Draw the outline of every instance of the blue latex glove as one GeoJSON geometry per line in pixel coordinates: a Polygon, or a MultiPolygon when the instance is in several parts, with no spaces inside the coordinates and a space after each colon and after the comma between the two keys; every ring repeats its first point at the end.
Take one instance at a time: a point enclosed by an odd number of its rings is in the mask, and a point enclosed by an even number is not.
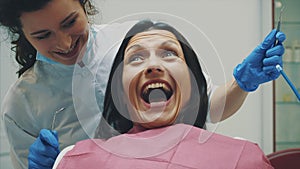
{"type": "Polygon", "coordinates": [[[35,141],[30,147],[29,149],[28,162],[28,168],[31,169],[52,169],[53,166],[56,158],[60,152],[59,147],[58,136],[56,131],[46,130],[48,129],[42,129],[40,132],[39,136],[35,141]]]}
{"type": "Polygon", "coordinates": [[[280,74],[276,68],[277,63],[282,66],[282,56],[284,52],[284,48],[282,43],[286,38],[285,34],[281,32],[277,32],[276,29],[273,29],[260,45],[257,46],[252,52],[241,64],[237,65],[234,70],[233,74],[237,82],[241,89],[248,92],[256,90],[260,84],[274,80],[278,78],[280,74]],[[278,40],[278,43],[275,47],[274,44],[276,39],[278,40]]]}

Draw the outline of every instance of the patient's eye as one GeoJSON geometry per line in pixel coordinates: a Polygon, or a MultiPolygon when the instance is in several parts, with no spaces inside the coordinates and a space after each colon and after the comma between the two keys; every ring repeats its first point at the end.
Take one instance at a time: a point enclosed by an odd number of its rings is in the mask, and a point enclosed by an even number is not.
{"type": "Polygon", "coordinates": [[[135,62],[143,60],[143,57],[140,55],[134,54],[136,55],[132,55],[129,60],[129,62],[135,62]]]}
{"type": "Polygon", "coordinates": [[[177,56],[175,57],[179,56],[178,55],[175,51],[171,50],[162,50],[162,51],[160,56],[164,58],[165,57],[177,56]]]}
{"type": "Polygon", "coordinates": [[[145,58],[147,54],[148,53],[144,50],[140,50],[138,51],[133,52],[129,55],[128,59],[128,63],[138,63],[142,62],[145,58]]]}

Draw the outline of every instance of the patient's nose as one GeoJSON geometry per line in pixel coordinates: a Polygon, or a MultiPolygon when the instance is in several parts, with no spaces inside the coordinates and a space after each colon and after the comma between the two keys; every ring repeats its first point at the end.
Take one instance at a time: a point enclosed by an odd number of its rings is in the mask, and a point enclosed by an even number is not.
{"type": "Polygon", "coordinates": [[[156,66],[151,66],[146,69],[145,72],[144,72],[146,76],[156,76],[161,75],[165,72],[164,71],[163,67],[162,67],[158,65],[156,66]]]}

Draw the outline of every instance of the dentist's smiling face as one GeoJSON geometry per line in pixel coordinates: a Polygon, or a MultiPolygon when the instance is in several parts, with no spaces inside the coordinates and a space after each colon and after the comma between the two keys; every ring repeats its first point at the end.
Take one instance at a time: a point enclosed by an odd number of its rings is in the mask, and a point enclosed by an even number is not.
{"type": "Polygon", "coordinates": [[[136,34],[129,42],[125,50],[124,59],[123,80],[123,85],[127,100],[127,104],[132,120],[137,123],[146,128],[160,127],[173,124],[175,121],[181,109],[189,100],[191,93],[191,86],[189,69],[185,61],[184,54],[179,42],[171,32],[163,30],[152,30],[136,34]]]}
{"type": "Polygon", "coordinates": [[[53,60],[61,63],[66,65],[70,65],[75,64],[79,56],[81,56],[80,53],[84,47],[88,37],[88,21],[85,13],[79,1],[80,0],[52,0],[43,8],[39,10],[31,12],[25,12],[21,14],[20,18],[22,25],[22,29],[24,34],[33,47],[43,55],[53,60]]]}

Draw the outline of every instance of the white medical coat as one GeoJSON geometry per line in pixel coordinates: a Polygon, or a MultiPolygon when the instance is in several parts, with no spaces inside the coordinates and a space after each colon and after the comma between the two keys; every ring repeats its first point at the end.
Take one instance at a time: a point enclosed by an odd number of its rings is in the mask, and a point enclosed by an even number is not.
{"type": "Polygon", "coordinates": [[[49,129],[56,130],[59,136],[60,150],[69,145],[73,144],[80,140],[91,138],[99,122],[101,110],[103,106],[104,95],[111,67],[117,50],[127,31],[132,27],[135,22],[127,22],[122,24],[96,25],[90,26],[89,37],[87,44],[87,49],[83,61],[84,66],[74,65],[69,66],[58,63],[53,64],[37,60],[33,67],[26,71],[10,88],[6,95],[2,104],[2,110],[5,128],[11,148],[11,156],[13,164],[15,168],[28,168],[27,158],[29,148],[39,134],[40,130],[44,128],[49,129]]]}

